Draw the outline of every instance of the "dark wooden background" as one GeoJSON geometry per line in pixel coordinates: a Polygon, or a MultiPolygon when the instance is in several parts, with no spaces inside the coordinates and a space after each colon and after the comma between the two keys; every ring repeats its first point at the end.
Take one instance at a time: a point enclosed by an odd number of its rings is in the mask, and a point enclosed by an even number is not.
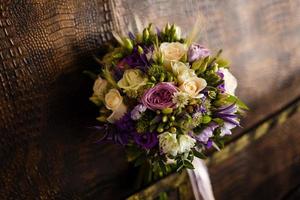
{"type": "MultiPolygon", "coordinates": [[[[191,28],[196,18],[200,15],[203,22],[201,41],[212,49],[224,48],[224,56],[232,60],[232,70],[239,80],[239,87],[237,93],[252,108],[243,124],[246,129],[271,114],[300,95],[300,36],[300,23],[299,0],[255,0],[251,1],[235,0],[220,1],[216,0],[148,0],[144,1],[128,0],[90,0],[86,1],[74,0],[26,0],[0,0],[0,161],[0,199],[121,199],[131,193],[135,172],[127,163],[122,148],[110,144],[98,145],[94,143],[95,137],[88,127],[94,124],[97,113],[94,106],[88,101],[92,82],[82,75],[82,70],[97,66],[91,55],[101,53],[101,44],[111,40],[111,30],[126,31],[136,15],[144,22],[153,22],[161,27],[168,21],[175,22],[183,28],[183,32],[191,28]]],[[[215,166],[210,166],[213,185],[217,199],[279,199],[296,185],[300,183],[299,166],[299,139],[300,117],[297,113],[287,123],[273,130],[271,134],[249,146],[246,150],[215,166]]]]}

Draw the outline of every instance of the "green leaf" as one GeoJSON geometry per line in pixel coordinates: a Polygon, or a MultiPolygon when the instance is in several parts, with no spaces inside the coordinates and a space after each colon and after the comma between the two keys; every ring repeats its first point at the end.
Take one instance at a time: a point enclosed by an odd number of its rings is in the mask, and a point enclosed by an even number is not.
{"type": "Polygon", "coordinates": [[[162,171],[165,176],[167,173],[165,164],[161,161],[163,160],[159,160],[159,164],[160,168],[162,171]]]}
{"type": "Polygon", "coordinates": [[[176,171],[178,172],[182,170],[184,166],[183,164],[179,166],[176,171]]]}
{"type": "Polygon", "coordinates": [[[126,153],[127,155],[128,161],[132,161],[137,159],[137,158],[141,156],[142,153],[143,155],[143,152],[139,150],[139,148],[135,146],[131,145],[132,146],[128,146],[126,149],[126,153]]]}
{"type": "Polygon", "coordinates": [[[136,160],[134,164],[135,167],[139,166],[143,164],[145,162],[146,158],[144,155],[140,155],[136,160]]]}
{"type": "Polygon", "coordinates": [[[208,65],[209,67],[218,59],[221,54],[223,50],[221,49],[220,49],[215,56],[211,58],[208,65]]]}
{"type": "Polygon", "coordinates": [[[184,160],[183,163],[184,166],[189,169],[194,169],[194,167],[192,163],[188,160],[184,160]]]}
{"type": "Polygon", "coordinates": [[[194,156],[195,156],[201,159],[206,159],[207,158],[203,153],[198,151],[195,149],[193,150],[194,156]]]}
{"type": "Polygon", "coordinates": [[[86,70],[84,70],[83,73],[84,74],[90,77],[91,79],[96,80],[98,77],[96,74],[90,71],[86,70]]]}
{"type": "Polygon", "coordinates": [[[249,110],[248,106],[237,97],[232,95],[229,95],[226,100],[231,103],[236,103],[238,107],[245,110],[249,110]]]}
{"type": "Polygon", "coordinates": [[[228,61],[224,59],[220,58],[216,60],[216,62],[218,65],[218,67],[228,68],[229,66],[229,61],[228,61]]]}

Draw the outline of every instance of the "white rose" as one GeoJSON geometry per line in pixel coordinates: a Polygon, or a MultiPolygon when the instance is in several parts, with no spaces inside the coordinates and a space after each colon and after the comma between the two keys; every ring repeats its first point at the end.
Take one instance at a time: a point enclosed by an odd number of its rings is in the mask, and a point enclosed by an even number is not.
{"type": "Polygon", "coordinates": [[[184,153],[190,151],[191,148],[195,146],[196,140],[193,138],[187,135],[180,135],[179,140],[179,153],[184,153]]]}
{"type": "Polygon", "coordinates": [[[205,79],[201,78],[195,76],[187,79],[179,86],[179,89],[184,92],[185,92],[190,95],[190,96],[195,98],[199,96],[199,92],[203,90],[207,85],[207,81],[206,83],[205,79]]]}
{"type": "Polygon", "coordinates": [[[183,82],[184,82],[188,79],[195,77],[197,77],[194,70],[193,69],[189,69],[182,72],[182,73],[177,76],[178,82],[179,84],[183,84],[183,82]]]}
{"type": "Polygon", "coordinates": [[[100,77],[99,77],[95,80],[93,88],[94,95],[93,93],[93,97],[94,96],[101,100],[103,100],[104,96],[104,94],[106,91],[108,83],[105,79],[103,79],[100,77]]]}
{"type": "Polygon", "coordinates": [[[163,133],[158,136],[159,140],[159,144],[160,148],[163,152],[164,153],[168,155],[175,156],[176,156],[179,150],[179,144],[176,137],[176,134],[168,133],[170,132],[166,132],[164,133],[163,133]]]}
{"type": "Polygon", "coordinates": [[[170,43],[165,42],[160,45],[160,50],[162,54],[164,62],[165,67],[169,70],[170,70],[171,64],[171,62],[178,61],[187,53],[187,49],[186,45],[178,42],[174,42],[170,43]]]}
{"type": "Polygon", "coordinates": [[[113,111],[112,114],[106,119],[111,123],[121,118],[125,113],[127,109],[123,102],[123,97],[122,97],[117,89],[111,89],[105,96],[105,104],[107,108],[108,109],[113,111]]]}
{"type": "Polygon", "coordinates": [[[171,65],[172,71],[175,76],[177,76],[181,74],[182,74],[190,68],[185,64],[181,62],[172,62],[171,65]]]}
{"type": "Polygon", "coordinates": [[[235,91],[237,87],[237,79],[230,73],[228,69],[224,68],[220,68],[219,70],[222,74],[223,72],[224,78],[223,77],[224,81],[224,84],[225,92],[231,95],[235,95],[235,91]]]}

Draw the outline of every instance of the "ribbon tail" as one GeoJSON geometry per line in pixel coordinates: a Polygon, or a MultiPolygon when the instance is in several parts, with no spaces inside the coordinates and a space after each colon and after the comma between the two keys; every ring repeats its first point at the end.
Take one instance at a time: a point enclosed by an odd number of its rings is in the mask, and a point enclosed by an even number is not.
{"type": "Polygon", "coordinates": [[[207,166],[206,166],[204,161],[200,159],[196,158],[195,158],[193,162],[193,164],[195,168],[194,170],[189,170],[188,168],[188,174],[191,181],[192,186],[194,194],[196,200],[215,200],[213,193],[213,191],[210,179],[208,172],[207,166]]]}

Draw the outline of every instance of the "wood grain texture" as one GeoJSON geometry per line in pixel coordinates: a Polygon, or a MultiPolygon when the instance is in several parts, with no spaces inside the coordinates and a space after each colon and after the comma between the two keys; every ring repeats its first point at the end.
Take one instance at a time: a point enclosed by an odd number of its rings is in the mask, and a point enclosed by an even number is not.
{"type": "MultiPolygon", "coordinates": [[[[172,1],[160,0],[137,1],[133,0],[90,0],[86,1],[76,0],[55,1],[37,0],[0,0],[0,138],[0,199],[121,199],[132,191],[133,176],[121,148],[107,144],[103,145],[94,144],[95,138],[87,127],[92,125],[97,114],[94,106],[87,101],[90,93],[91,83],[80,71],[97,66],[91,55],[100,53],[102,44],[112,39],[110,30],[128,30],[128,26],[133,20],[134,13],[144,21],[153,22],[160,26],[168,21],[175,22],[186,30],[190,29],[196,18],[200,13],[204,20],[202,41],[213,49],[224,48],[226,57],[232,60],[233,71],[240,81],[238,93],[250,106],[252,110],[244,124],[250,126],[281,107],[299,94],[300,39],[299,0],[288,1],[284,0],[249,1],[237,0],[220,1],[214,0],[197,1],[193,0],[176,0],[172,1]]],[[[266,170],[272,166],[270,162],[258,165],[266,170]]],[[[226,189],[226,182],[222,182],[226,189]]],[[[294,121],[296,125],[300,122],[294,121]]]]}
{"type": "Polygon", "coordinates": [[[217,165],[213,165],[209,166],[213,187],[217,199],[224,200],[228,199],[232,200],[237,199],[275,199],[281,199],[287,195],[291,189],[292,189],[300,185],[300,151],[299,142],[300,138],[299,131],[299,127],[300,113],[298,112],[284,124],[272,130],[267,134],[253,143],[241,152],[236,154],[231,155],[229,159],[217,165]]]}

